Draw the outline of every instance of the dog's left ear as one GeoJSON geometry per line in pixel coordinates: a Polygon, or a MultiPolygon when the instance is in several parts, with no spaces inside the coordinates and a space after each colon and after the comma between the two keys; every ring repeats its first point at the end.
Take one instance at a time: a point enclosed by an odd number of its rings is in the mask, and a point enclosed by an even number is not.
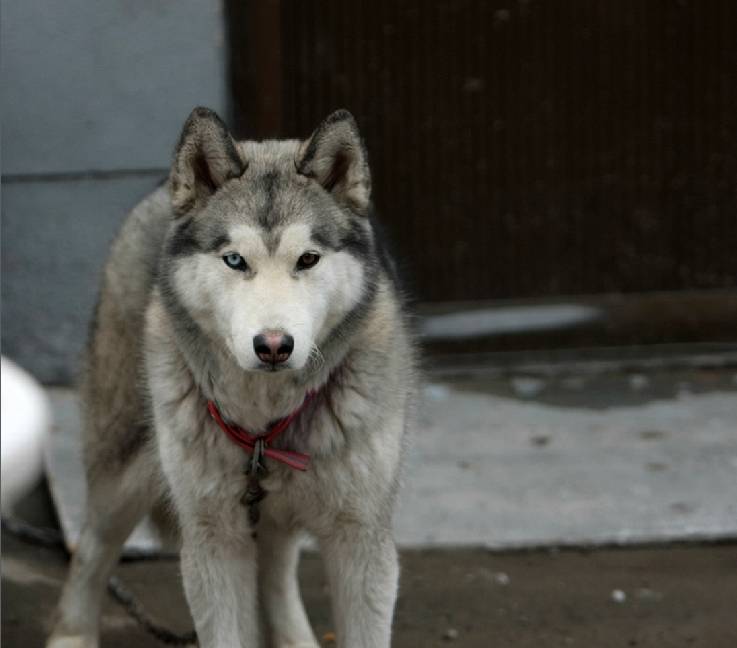
{"type": "Polygon", "coordinates": [[[228,180],[241,176],[245,170],[246,166],[239,156],[233,138],[224,123],[216,113],[209,109],[200,107],[194,109],[185,123],[175,154],[174,162],[170,175],[170,189],[173,209],[176,215],[183,214],[195,207],[200,206],[228,180]]]}
{"type": "Polygon", "coordinates": [[[298,174],[313,178],[329,192],[339,204],[349,207],[361,213],[366,213],[370,202],[371,180],[366,151],[355,120],[348,110],[338,110],[327,117],[301,146],[297,155],[296,166],[298,174]]]}

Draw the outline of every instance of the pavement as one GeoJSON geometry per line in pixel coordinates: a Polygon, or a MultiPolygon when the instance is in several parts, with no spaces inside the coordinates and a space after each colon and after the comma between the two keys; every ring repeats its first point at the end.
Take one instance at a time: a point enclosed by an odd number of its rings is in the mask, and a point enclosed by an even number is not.
{"type": "MultiPolygon", "coordinates": [[[[737,370],[726,368],[657,368],[642,372],[558,370],[536,373],[518,371],[500,375],[429,375],[423,391],[419,424],[413,435],[396,522],[396,537],[402,547],[480,546],[504,549],[544,546],[584,546],[737,537],[737,370]]],[[[84,486],[79,455],[79,418],[76,394],[67,388],[49,390],[56,421],[48,463],[52,492],[70,548],[75,546],[83,515],[84,486]]],[[[130,551],[155,551],[161,545],[148,524],[143,524],[127,543],[130,551]]]]}
{"type": "MultiPolygon", "coordinates": [[[[637,370],[510,372],[494,375],[430,375],[423,396],[422,419],[409,454],[405,489],[396,521],[401,549],[402,577],[393,644],[400,647],[455,645],[467,647],[589,646],[699,646],[717,648],[737,645],[734,605],[737,600],[737,373],[733,367],[695,367],[637,370]]],[[[33,546],[3,532],[2,597],[2,638],[5,646],[40,646],[65,572],[66,557],[63,551],[33,546]]],[[[158,621],[182,631],[192,628],[181,590],[176,559],[121,563],[117,573],[158,621]]],[[[317,632],[330,645],[329,603],[319,556],[307,550],[301,564],[301,581],[307,607],[317,632]]],[[[103,646],[157,646],[111,601],[103,618],[103,646]]],[[[40,487],[18,507],[18,515],[36,524],[56,525],[55,509],[46,487],[40,487]]],[[[66,409],[57,436],[73,421],[73,393],[55,391],[53,403],[66,409]]]]}

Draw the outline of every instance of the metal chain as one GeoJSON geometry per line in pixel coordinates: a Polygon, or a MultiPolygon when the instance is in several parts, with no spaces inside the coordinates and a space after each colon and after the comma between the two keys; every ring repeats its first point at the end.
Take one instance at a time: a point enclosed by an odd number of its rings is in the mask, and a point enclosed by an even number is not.
{"type": "MultiPolygon", "coordinates": [[[[116,576],[112,576],[108,583],[108,591],[116,602],[143,628],[162,643],[174,646],[197,646],[197,636],[195,631],[180,634],[169,630],[154,622],[146,613],[141,605],[131,593],[116,576]]],[[[45,527],[37,527],[16,518],[2,517],[1,522],[3,530],[26,542],[46,547],[67,549],[62,534],[56,529],[45,527]]]]}
{"type": "Polygon", "coordinates": [[[197,645],[197,635],[195,631],[180,634],[169,630],[156,623],[146,614],[141,605],[116,576],[112,576],[108,583],[108,591],[127,613],[132,618],[149,633],[164,644],[176,646],[184,646],[197,645]]]}
{"type": "Polygon", "coordinates": [[[62,535],[58,530],[47,527],[37,527],[17,518],[2,517],[1,521],[2,529],[20,539],[33,544],[54,548],[62,548],[66,550],[62,535]]]}

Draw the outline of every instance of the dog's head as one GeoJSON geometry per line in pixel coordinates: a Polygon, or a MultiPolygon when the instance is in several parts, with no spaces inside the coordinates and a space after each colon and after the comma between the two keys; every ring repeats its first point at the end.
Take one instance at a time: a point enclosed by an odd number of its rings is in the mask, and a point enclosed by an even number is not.
{"type": "Polygon", "coordinates": [[[235,142],[220,118],[209,109],[195,108],[183,128],[169,181],[174,220],[166,241],[162,266],[170,299],[209,338],[229,352],[243,370],[299,370],[320,355],[321,346],[342,333],[343,325],[370,298],[371,274],[375,265],[373,235],[368,218],[371,182],[366,153],[354,119],[346,110],[331,114],[306,141],[235,142]]]}

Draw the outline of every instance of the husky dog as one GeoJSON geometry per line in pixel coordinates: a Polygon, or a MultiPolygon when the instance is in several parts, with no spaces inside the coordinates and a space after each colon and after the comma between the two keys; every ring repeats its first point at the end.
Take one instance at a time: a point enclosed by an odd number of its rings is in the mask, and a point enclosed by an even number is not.
{"type": "Polygon", "coordinates": [[[323,552],[331,593],[338,646],[354,648],[388,647],[399,572],[391,526],[403,448],[416,392],[415,350],[391,262],[376,235],[371,218],[371,182],[366,152],[353,117],[346,110],[332,113],[306,141],[236,142],[214,112],[198,107],[185,122],[168,183],[144,200],[129,216],[112,248],[93,325],[82,392],[88,498],[86,523],[65,584],[49,648],[90,648],[98,646],[100,607],[104,589],[123,542],[140,519],[162,497],[172,504],[181,536],[181,567],[186,595],[202,648],[254,647],[259,645],[317,647],[301,601],[296,576],[300,534],[309,532],[323,552]]]}

